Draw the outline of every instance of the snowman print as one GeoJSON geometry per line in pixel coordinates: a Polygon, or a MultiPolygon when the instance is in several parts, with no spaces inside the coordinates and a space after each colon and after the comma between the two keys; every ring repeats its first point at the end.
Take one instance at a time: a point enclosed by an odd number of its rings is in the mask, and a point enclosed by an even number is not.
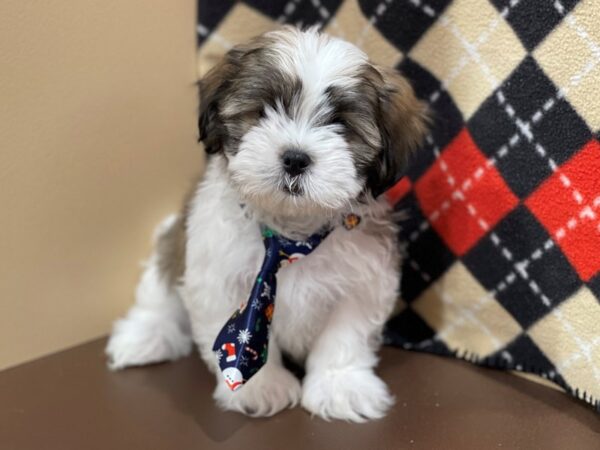
{"type": "Polygon", "coordinates": [[[238,369],[234,367],[230,367],[225,369],[224,369],[222,373],[224,377],[226,383],[229,388],[233,391],[237,390],[243,385],[244,381],[242,372],[238,369]]]}

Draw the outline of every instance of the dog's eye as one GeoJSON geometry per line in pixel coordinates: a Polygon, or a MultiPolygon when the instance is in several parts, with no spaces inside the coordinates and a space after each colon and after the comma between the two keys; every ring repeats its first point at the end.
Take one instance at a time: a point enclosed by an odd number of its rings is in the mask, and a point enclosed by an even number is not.
{"type": "Polygon", "coordinates": [[[261,119],[265,118],[266,117],[265,108],[263,107],[259,109],[258,113],[258,117],[261,119]]]}

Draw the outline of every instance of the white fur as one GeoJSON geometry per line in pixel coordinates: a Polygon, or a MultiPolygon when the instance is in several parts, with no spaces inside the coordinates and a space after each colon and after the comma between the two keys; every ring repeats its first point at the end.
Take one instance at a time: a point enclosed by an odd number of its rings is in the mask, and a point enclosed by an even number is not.
{"type": "MultiPolygon", "coordinates": [[[[190,353],[192,345],[190,334],[189,320],[174,286],[171,286],[160,272],[156,262],[157,255],[153,254],[148,262],[136,291],[136,303],[129,311],[125,317],[115,322],[106,350],[109,357],[109,367],[115,370],[130,366],[141,365],[169,360],[174,360],[190,353]]],[[[176,216],[169,216],[160,224],[155,233],[156,241],[174,225],[176,216]]]]}
{"type": "Polygon", "coordinates": [[[334,84],[340,84],[349,87],[357,83],[356,75],[360,69],[361,65],[368,62],[368,57],[362,50],[346,41],[327,35],[318,32],[318,28],[314,27],[304,31],[292,28],[273,31],[267,34],[276,38],[277,43],[273,49],[278,58],[278,66],[291,75],[299,77],[310,93],[304,100],[305,106],[303,110],[306,116],[313,116],[315,109],[313,103],[319,98],[327,86],[334,84]]]}
{"type": "MultiPolygon", "coordinates": [[[[281,110],[270,108],[259,124],[246,133],[237,152],[210,158],[204,179],[197,188],[187,219],[186,271],[178,287],[169,286],[158,270],[155,257],[151,258],[138,288],[136,302],[126,317],[116,323],[107,350],[113,368],[175,359],[189,352],[192,337],[209,369],[216,374],[217,385],[213,398],[224,408],[258,416],[267,416],[300,402],[308,411],[325,419],[343,419],[357,422],[382,417],[393,402],[387,387],[374,373],[382,328],[393,308],[399,287],[397,235],[386,200],[356,200],[365,182],[358,176],[346,141],[330,126],[314,126],[324,88],[333,83],[342,86],[353,84],[356,67],[366,61],[366,55],[349,44],[311,32],[282,33],[278,38],[279,65],[300,76],[308,88],[296,106],[296,114],[288,118],[281,110]],[[287,236],[301,238],[328,224],[336,227],[313,253],[278,273],[278,284],[267,364],[240,389],[231,393],[222,380],[212,348],[216,336],[229,317],[248,296],[263,259],[264,251],[258,223],[264,223],[287,236]],[[285,177],[280,166],[280,152],[288,146],[297,146],[308,152],[313,160],[310,172],[293,181],[302,183],[304,195],[292,196],[280,189],[285,177]],[[307,368],[303,385],[281,365],[282,350],[307,368]],[[340,226],[343,215],[352,211],[363,217],[360,225],[351,231],[340,226]]],[[[172,218],[163,227],[173,226],[172,218]]]]}

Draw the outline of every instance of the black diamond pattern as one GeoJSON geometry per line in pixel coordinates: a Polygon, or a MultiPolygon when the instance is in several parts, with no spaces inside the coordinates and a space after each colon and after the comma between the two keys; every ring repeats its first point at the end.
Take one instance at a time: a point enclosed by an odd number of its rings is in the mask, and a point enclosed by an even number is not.
{"type": "Polygon", "coordinates": [[[544,180],[551,174],[549,157],[557,164],[561,164],[582,147],[591,137],[591,133],[584,121],[563,98],[557,98],[555,87],[531,57],[527,57],[523,62],[503,84],[499,90],[486,99],[468,122],[468,127],[476,143],[486,155],[497,159],[497,167],[513,191],[523,200],[544,180]],[[507,113],[506,108],[513,109],[513,118],[507,113]],[[537,115],[540,117],[535,121],[531,119],[537,115]],[[503,156],[503,146],[507,153],[503,156]],[[543,107],[550,104],[549,110],[543,107]],[[527,171],[520,170],[527,166],[527,171]]]}
{"type": "Polygon", "coordinates": [[[245,3],[261,12],[276,20],[281,20],[285,23],[293,24],[299,26],[326,25],[335,14],[342,2],[341,0],[315,0],[289,1],[253,0],[244,0],[245,3]]]}
{"type": "Polygon", "coordinates": [[[390,2],[378,0],[359,0],[360,6],[365,16],[369,18],[375,18],[375,27],[391,42],[399,49],[404,52],[408,52],[439,16],[449,4],[450,0],[435,0],[424,2],[419,2],[419,7],[411,2],[390,2]],[[384,13],[378,13],[378,9],[385,7],[384,13]]]}
{"type": "Polygon", "coordinates": [[[457,259],[446,247],[435,231],[429,226],[424,232],[419,229],[426,220],[423,216],[413,195],[409,194],[400,202],[396,205],[396,209],[402,212],[405,219],[400,222],[401,226],[400,234],[402,243],[409,244],[405,251],[408,257],[404,260],[401,290],[403,301],[412,302],[435,280],[441,276],[452,264],[457,259]],[[419,269],[419,272],[413,267],[415,263],[419,269]]]}
{"type": "Polygon", "coordinates": [[[387,323],[386,330],[386,335],[391,342],[399,344],[408,343],[418,343],[430,339],[435,335],[435,331],[427,325],[420,316],[413,311],[410,307],[407,307],[387,323]]]}
{"type": "Polygon", "coordinates": [[[523,328],[527,328],[551,311],[551,306],[545,305],[541,295],[546,295],[552,306],[557,305],[568,298],[581,283],[577,276],[558,247],[554,245],[546,250],[543,245],[550,239],[543,227],[524,206],[519,206],[506,217],[495,227],[494,232],[498,239],[496,244],[492,235],[483,239],[463,258],[464,264],[487,289],[497,291],[496,298],[511,315],[520,323],[523,328]],[[540,256],[535,260],[531,255],[540,249],[540,256]],[[530,285],[533,281],[537,286],[539,293],[530,285]],[[506,287],[498,288],[504,280],[506,287]],[[487,269],[491,263],[495,270],[487,269]],[[556,277],[555,273],[560,273],[562,277],[556,277]],[[511,274],[510,280],[505,279],[511,274]]]}
{"type": "Polygon", "coordinates": [[[556,382],[564,386],[566,384],[564,380],[555,370],[554,366],[526,333],[522,333],[504,348],[495,354],[491,355],[490,359],[497,359],[502,361],[510,369],[516,369],[526,371],[533,368],[537,374],[544,375],[556,382]]]}
{"type": "Polygon", "coordinates": [[[534,49],[555,27],[570,10],[574,7],[578,0],[560,0],[565,10],[562,16],[551,1],[535,1],[521,0],[513,7],[510,6],[512,0],[490,0],[499,11],[508,8],[509,13],[506,19],[515,31],[526,49],[530,51],[534,49]]]}

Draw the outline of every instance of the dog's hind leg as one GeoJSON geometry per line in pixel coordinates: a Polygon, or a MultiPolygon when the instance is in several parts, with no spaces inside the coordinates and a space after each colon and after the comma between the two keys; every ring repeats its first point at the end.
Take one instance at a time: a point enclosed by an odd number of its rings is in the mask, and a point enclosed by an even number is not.
{"type": "Polygon", "coordinates": [[[177,359],[190,353],[192,346],[192,342],[188,317],[177,290],[177,284],[183,271],[185,256],[185,230],[183,220],[180,216],[173,215],[165,219],[158,227],[155,233],[155,242],[153,254],[148,261],[136,291],[136,301],[124,318],[119,319],[115,323],[106,348],[110,368],[115,369],[177,359]]]}

